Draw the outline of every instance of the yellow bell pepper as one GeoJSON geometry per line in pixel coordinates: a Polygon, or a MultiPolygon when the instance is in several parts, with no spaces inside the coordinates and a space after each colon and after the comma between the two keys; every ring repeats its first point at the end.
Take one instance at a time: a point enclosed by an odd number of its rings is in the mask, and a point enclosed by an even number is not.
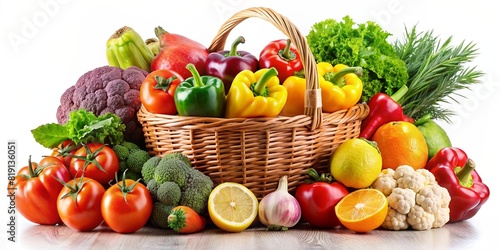
{"type": "Polygon", "coordinates": [[[267,117],[276,117],[281,111],[287,100],[287,90],[281,85],[278,76],[277,78],[278,72],[275,68],[263,68],[254,73],[250,70],[244,70],[238,73],[233,80],[226,99],[226,110],[225,117],[230,118],[244,118],[267,117]]]}
{"type": "Polygon", "coordinates": [[[286,88],[288,95],[287,100],[280,114],[284,116],[293,116],[300,115],[304,114],[304,105],[306,86],[306,80],[303,76],[293,75],[295,76],[290,76],[284,81],[282,85],[286,88]]]}
{"type": "Polygon", "coordinates": [[[361,79],[357,76],[361,76],[362,72],[362,67],[350,67],[340,64],[333,66],[329,63],[323,62],[317,63],[317,68],[319,76],[319,81],[322,94],[322,108],[323,112],[330,113],[340,110],[349,108],[355,105],[360,99],[362,94],[363,86],[361,79]]]}

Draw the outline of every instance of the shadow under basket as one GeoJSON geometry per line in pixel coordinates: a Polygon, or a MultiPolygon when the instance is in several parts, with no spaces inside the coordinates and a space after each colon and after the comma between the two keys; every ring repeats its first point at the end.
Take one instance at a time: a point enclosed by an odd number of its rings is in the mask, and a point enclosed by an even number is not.
{"type": "Polygon", "coordinates": [[[190,158],[194,167],[210,177],[215,185],[225,182],[235,182],[246,186],[260,199],[277,188],[279,179],[284,175],[288,175],[289,192],[293,192],[307,177],[306,173],[309,168],[314,168],[321,173],[330,171],[329,158],[338,146],[345,141],[359,136],[362,121],[368,114],[369,110],[366,104],[358,104],[350,108],[331,113],[321,113],[321,91],[319,87],[316,63],[304,37],[288,19],[268,8],[257,7],[240,11],[227,20],[222,26],[210,46],[208,51],[217,51],[222,50],[229,32],[238,24],[249,17],[256,17],[268,21],[284,33],[296,47],[303,63],[306,81],[305,106],[304,114],[290,117],[280,116],[272,118],[226,118],[192,117],[174,115],[152,114],[142,106],[137,115],[143,127],[146,148],[150,154],[160,156],[172,152],[181,152],[190,158]]]}

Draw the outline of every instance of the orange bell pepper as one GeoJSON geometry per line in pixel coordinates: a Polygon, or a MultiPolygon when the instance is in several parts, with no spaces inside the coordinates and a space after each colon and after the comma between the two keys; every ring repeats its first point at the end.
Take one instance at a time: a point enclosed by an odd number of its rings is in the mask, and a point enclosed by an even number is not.
{"type": "Polygon", "coordinates": [[[288,95],[287,100],[280,114],[284,116],[294,116],[304,114],[304,103],[306,87],[306,81],[304,77],[297,74],[289,77],[282,83],[282,86],[286,88],[288,95]]]}

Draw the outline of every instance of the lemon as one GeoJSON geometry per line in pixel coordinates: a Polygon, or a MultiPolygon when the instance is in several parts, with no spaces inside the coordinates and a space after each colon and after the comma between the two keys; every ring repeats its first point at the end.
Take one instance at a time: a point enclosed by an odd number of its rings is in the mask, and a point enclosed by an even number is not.
{"type": "Polygon", "coordinates": [[[242,184],[231,182],[224,182],[215,187],[210,194],[208,201],[208,209],[209,215],[214,224],[221,229],[228,232],[241,232],[250,226],[255,219],[258,213],[258,200],[254,193],[242,184]]]}
{"type": "Polygon", "coordinates": [[[330,167],[331,173],[334,179],[348,187],[359,189],[368,187],[375,181],[382,169],[382,157],[375,143],[361,138],[353,138],[344,142],[335,150],[330,159],[330,167]]]}

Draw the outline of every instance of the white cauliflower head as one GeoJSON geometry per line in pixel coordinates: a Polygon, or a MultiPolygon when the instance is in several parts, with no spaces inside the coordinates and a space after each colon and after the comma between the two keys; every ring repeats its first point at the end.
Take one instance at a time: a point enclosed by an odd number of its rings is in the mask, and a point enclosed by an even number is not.
{"type": "Polygon", "coordinates": [[[416,203],[415,198],[416,194],[412,189],[394,188],[391,194],[387,197],[389,206],[390,207],[398,212],[402,214],[408,214],[410,210],[415,204],[416,203]]]}
{"type": "Polygon", "coordinates": [[[417,230],[425,230],[433,228],[439,228],[445,225],[449,220],[450,212],[449,205],[451,198],[447,189],[439,185],[431,172],[425,169],[414,170],[411,166],[403,165],[394,170],[390,169],[383,169],[371,187],[380,190],[387,196],[389,209],[382,227],[391,230],[400,230],[410,228],[417,230]]]}
{"type": "Polygon", "coordinates": [[[407,165],[401,165],[395,170],[394,177],[395,178],[397,183],[397,187],[404,188],[412,189],[413,191],[417,192],[425,186],[425,179],[423,175],[416,173],[416,172],[411,166],[407,165]]]}
{"type": "Polygon", "coordinates": [[[439,209],[444,207],[448,207],[449,203],[451,199],[447,189],[444,188],[437,185],[425,185],[416,195],[416,204],[422,206],[426,212],[432,213],[436,213],[439,209]]]}
{"type": "Polygon", "coordinates": [[[413,206],[407,216],[407,221],[408,223],[413,229],[418,230],[426,230],[431,229],[433,224],[435,220],[435,218],[434,214],[426,212],[420,205],[415,205],[414,208],[413,206]]]}
{"type": "Polygon", "coordinates": [[[386,229],[393,230],[403,230],[408,229],[409,225],[407,221],[407,216],[406,214],[402,214],[398,212],[390,207],[389,207],[387,216],[386,217],[382,225],[381,226],[386,229]]]}
{"type": "Polygon", "coordinates": [[[434,213],[435,220],[434,221],[432,225],[432,228],[440,228],[444,226],[449,221],[450,217],[450,211],[449,207],[443,207],[439,209],[438,210],[438,211],[434,213]]]}
{"type": "Polygon", "coordinates": [[[437,184],[437,182],[434,175],[428,170],[424,168],[423,169],[419,169],[415,170],[415,172],[421,175],[425,178],[425,185],[433,185],[437,184]]]}
{"type": "Polygon", "coordinates": [[[397,184],[395,179],[394,178],[394,170],[390,168],[388,168],[382,170],[377,178],[372,185],[372,189],[373,188],[380,190],[385,196],[389,196],[394,188],[396,188],[397,184]]]}

